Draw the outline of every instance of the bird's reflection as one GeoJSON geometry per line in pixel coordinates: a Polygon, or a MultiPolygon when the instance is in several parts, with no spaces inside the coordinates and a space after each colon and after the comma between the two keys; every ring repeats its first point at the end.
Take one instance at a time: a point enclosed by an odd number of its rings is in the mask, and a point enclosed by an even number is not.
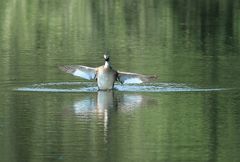
{"type": "Polygon", "coordinates": [[[143,103],[143,96],[139,94],[120,94],[116,95],[113,91],[98,91],[97,93],[97,97],[94,95],[89,95],[75,101],[73,105],[74,111],[76,115],[82,115],[92,113],[103,114],[110,109],[113,110],[125,111],[129,111],[133,110],[138,107],[143,103]]]}
{"type": "Polygon", "coordinates": [[[111,112],[127,112],[132,111],[142,105],[144,100],[143,96],[139,94],[125,94],[119,93],[115,94],[114,91],[98,91],[96,95],[89,94],[89,95],[82,98],[77,99],[74,103],[73,106],[75,115],[81,118],[87,116],[91,118],[91,116],[96,116],[103,122],[104,128],[104,133],[106,138],[107,134],[107,133],[111,112]]]}

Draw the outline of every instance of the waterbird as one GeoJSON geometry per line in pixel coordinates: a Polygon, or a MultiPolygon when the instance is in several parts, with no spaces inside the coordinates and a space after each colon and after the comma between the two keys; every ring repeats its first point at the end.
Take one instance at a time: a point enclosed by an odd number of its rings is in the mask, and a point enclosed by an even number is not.
{"type": "Polygon", "coordinates": [[[81,65],[67,65],[59,66],[59,69],[67,73],[69,73],[75,76],[83,78],[89,80],[93,80],[93,79],[97,80],[98,90],[113,90],[115,81],[119,81],[122,84],[138,84],[151,81],[152,80],[156,79],[156,76],[151,76],[134,73],[117,71],[112,68],[109,55],[105,54],[104,55],[104,61],[105,61],[104,65],[95,68],[81,65]]]}

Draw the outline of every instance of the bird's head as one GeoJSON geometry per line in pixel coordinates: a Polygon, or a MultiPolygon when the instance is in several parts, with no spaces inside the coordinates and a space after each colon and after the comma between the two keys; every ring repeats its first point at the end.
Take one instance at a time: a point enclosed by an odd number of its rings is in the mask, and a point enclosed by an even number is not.
{"type": "Polygon", "coordinates": [[[105,61],[109,61],[110,60],[109,55],[105,54],[104,53],[104,57],[105,61]]]}

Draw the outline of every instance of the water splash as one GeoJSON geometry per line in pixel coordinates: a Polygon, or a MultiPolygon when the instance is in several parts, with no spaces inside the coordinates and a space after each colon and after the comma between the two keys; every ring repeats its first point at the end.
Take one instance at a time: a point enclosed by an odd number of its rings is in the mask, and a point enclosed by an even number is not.
{"type": "MultiPolygon", "coordinates": [[[[119,91],[132,92],[203,92],[216,91],[229,90],[225,88],[196,88],[185,85],[187,84],[171,83],[151,83],[147,84],[141,84],[135,85],[137,84],[127,85],[115,84],[115,89],[119,91]]],[[[98,90],[96,83],[90,82],[59,82],[55,83],[42,83],[30,85],[25,87],[17,88],[16,91],[35,92],[69,92],[67,93],[76,92],[97,92],[98,90]]]]}

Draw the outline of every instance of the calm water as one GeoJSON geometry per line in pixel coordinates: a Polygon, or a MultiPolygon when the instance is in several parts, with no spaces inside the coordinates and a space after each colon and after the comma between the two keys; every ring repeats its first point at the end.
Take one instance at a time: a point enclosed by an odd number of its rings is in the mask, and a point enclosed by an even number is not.
{"type": "Polygon", "coordinates": [[[148,161],[221,162],[235,162],[240,161],[240,89],[240,2],[236,0],[204,0],[188,1],[166,0],[105,0],[101,1],[89,0],[53,0],[49,1],[33,0],[0,0],[0,96],[0,162],[57,161],[123,161],[148,161]],[[103,63],[103,54],[106,50],[110,51],[113,66],[117,69],[145,74],[154,74],[158,76],[157,82],[141,85],[116,85],[117,90],[110,92],[96,92],[96,83],[73,77],[58,70],[57,66],[67,64],[81,64],[89,66],[97,66],[103,63]]]}

